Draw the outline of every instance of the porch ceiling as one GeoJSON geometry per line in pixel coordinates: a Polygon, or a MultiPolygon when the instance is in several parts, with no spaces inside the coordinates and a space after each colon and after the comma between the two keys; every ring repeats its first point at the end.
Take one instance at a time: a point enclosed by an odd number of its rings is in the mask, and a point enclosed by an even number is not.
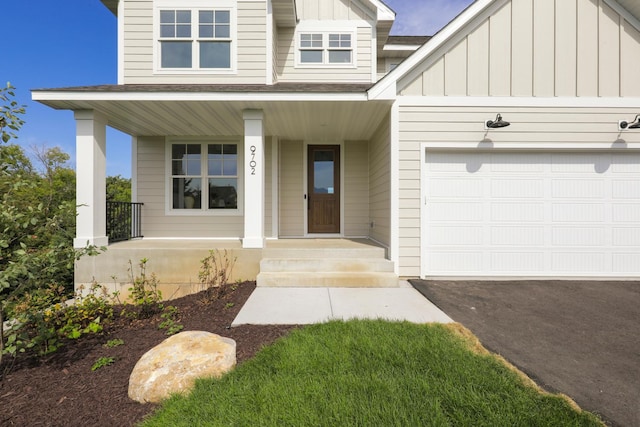
{"type": "Polygon", "coordinates": [[[219,99],[212,95],[204,97],[187,96],[165,99],[161,97],[139,96],[106,96],[102,93],[83,93],[79,96],[65,92],[57,92],[62,96],[55,96],[55,92],[34,92],[34,99],[53,108],[71,110],[95,110],[105,115],[109,126],[133,136],[219,136],[240,135],[244,134],[243,110],[252,109],[263,110],[265,115],[265,133],[285,139],[300,139],[320,141],[355,140],[369,139],[390,109],[390,103],[366,100],[366,94],[342,94],[336,93],[312,94],[311,100],[305,100],[303,96],[281,97],[257,96],[255,101],[246,93],[240,98],[221,93],[219,99]]]}

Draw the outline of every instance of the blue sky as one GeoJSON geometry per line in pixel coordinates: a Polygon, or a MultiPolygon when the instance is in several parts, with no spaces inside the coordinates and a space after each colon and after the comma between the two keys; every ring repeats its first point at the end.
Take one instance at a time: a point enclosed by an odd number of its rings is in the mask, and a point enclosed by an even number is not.
{"type": "MultiPolygon", "coordinates": [[[[14,142],[26,147],[35,146],[60,147],[71,156],[75,165],[75,122],[71,111],[57,111],[31,101],[30,89],[107,84],[115,84],[117,80],[117,25],[115,16],[103,6],[100,0],[65,0],[61,1],[43,0],[17,0],[3,2],[2,13],[2,31],[4,36],[0,53],[0,84],[4,86],[9,80],[17,89],[17,102],[27,105],[26,122],[14,142]]],[[[470,4],[473,0],[385,0],[386,4],[396,11],[397,16],[392,35],[432,35],[470,4]]],[[[130,177],[130,137],[114,130],[108,130],[107,155],[107,174],[130,177]]]]}

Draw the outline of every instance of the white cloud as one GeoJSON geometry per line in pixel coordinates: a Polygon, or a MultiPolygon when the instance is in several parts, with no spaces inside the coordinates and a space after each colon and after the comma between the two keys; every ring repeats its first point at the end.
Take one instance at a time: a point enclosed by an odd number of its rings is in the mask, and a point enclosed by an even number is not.
{"type": "Polygon", "coordinates": [[[391,32],[395,35],[433,35],[447,24],[469,5],[474,1],[472,0],[383,0],[387,5],[396,12],[397,16],[391,32]]]}

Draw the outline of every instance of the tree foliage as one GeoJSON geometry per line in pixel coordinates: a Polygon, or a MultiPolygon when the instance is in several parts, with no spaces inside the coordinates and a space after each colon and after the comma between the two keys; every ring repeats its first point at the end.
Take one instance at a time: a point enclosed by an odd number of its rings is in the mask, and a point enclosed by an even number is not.
{"type": "Polygon", "coordinates": [[[124,178],[119,175],[115,176],[110,176],[106,177],[106,197],[108,201],[125,202],[131,202],[131,179],[124,178]]]}
{"type": "MultiPolygon", "coordinates": [[[[0,129],[2,141],[0,145],[0,326],[8,309],[22,298],[43,293],[48,289],[64,289],[59,298],[66,298],[73,289],[73,266],[76,259],[88,252],[95,253],[95,248],[88,247],[80,251],[75,250],[72,243],[75,232],[75,171],[67,166],[69,155],[58,148],[45,148],[35,149],[34,157],[39,164],[37,169],[20,146],[9,143],[23,124],[24,107],[20,107],[14,99],[13,86],[0,90],[0,129]]],[[[3,333],[0,327],[0,358],[4,341],[3,333]]]]}
{"type": "Polygon", "coordinates": [[[21,128],[24,123],[23,119],[21,117],[25,112],[25,105],[19,105],[15,98],[15,89],[8,81],[5,88],[0,89],[0,137],[5,144],[11,139],[17,137],[16,132],[21,128]]]}

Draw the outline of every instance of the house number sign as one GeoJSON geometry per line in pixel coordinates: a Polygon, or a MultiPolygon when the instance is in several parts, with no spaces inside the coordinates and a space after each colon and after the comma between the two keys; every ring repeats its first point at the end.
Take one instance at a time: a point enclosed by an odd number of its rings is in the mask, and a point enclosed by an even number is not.
{"type": "Polygon", "coordinates": [[[256,158],[256,153],[257,149],[255,145],[250,146],[250,151],[251,159],[249,163],[250,171],[251,171],[251,175],[256,175],[256,169],[257,165],[256,158]]]}

